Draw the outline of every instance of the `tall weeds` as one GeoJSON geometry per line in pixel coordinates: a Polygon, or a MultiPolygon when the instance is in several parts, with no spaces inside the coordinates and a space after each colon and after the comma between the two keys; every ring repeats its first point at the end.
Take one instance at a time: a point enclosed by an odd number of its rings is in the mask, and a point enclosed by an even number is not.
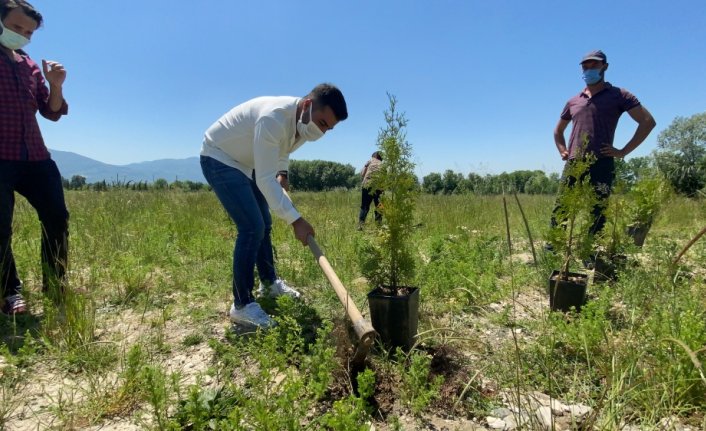
{"type": "MultiPolygon", "coordinates": [[[[415,282],[421,287],[420,332],[424,334],[414,355],[404,359],[372,353],[368,370],[354,379],[347,375],[336,351],[349,346],[343,310],[309,251],[296,242],[288,226],[276,220],[273,233],[279,275],[304,292],[304,301],[268,304],[281,325],[270,333],[241,337],[231,336],[226,317],[231,298],[232,243],[237,231],[211,192],[113,190],[105,192],[69,191],[66,196],[71,215],[68,283],[71,292],[61,307],[42,297],[39,257],[39,226],[32,208],[19,198],[13,226],[13,246],[32,311],[30,318],[0,319],[0,423],[11,429],[22,415],[52,415],[58,428],[97,425],[108,419],[146,417],[142,426],[155,428],[314,429],[369,429],[368,422],[387,422],[398,428],[397,415],[421,416],[453,406],[456,416],[481,417],[502,404],[500,389],[538,390],[567,402],[582,402],[595,408],[590,422],[600,429],[617,428],[629,423],[655,428],[662,418],[674,415],[693,425],[706,407],[704,373],[706,355],[704,241],[695,242],[674,273],[671,260],[703,225],[706,209],[700,201],[675,199],[656,221],[641,252],[628,248],[628,262],[616,281],[590,287],[590,300],[579,315],[549,316],[546,294],[546,270],[560,263],[554,258],[539,259],[539,266],[525,265],[518,251],[529,250],[526,222],[532,232],[545,233],[554,199],[550,196],[521,196],[525,217],[512,209],[504,217],[502,196],[419,196],[411,240],[418,270],[415,282]],[[452,346],[463,375],[436,381],[426,352],[439,345],[452,346]],[[62,401],[55,411],[31,413],[24,396],[43,397],[42,385],[57,384],[53,399],[62,401]],[[48,369],[77,383],[75,387],[43,380],[48,369]],[[386,416],[375,410],[384,394],[395,408],[386,416]]],[[[317,230],[317,239],[360,310],[365,310],[366,283],[357,267],[355,223],[359,196],[352,192],[334,191],[322,193],[293,193],[297,206],[317,230]]]]}

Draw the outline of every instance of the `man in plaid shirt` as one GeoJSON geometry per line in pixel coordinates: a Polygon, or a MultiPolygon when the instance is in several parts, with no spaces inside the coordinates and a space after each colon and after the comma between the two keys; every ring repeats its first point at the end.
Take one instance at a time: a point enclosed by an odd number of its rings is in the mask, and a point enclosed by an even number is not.
{"type": "Polygon", "coordinates": [[[19,280],[11,248],[12,220],[16,192],[24,196],[36,210],[42,227],[41,253],[43,274],[43,291],[56,300],[61,300],[67,262],[68,242],[68,213],[65,203],[60,174],[44,143],[36,117],[37,110],[45,118],[55,121],[68,112],[68,107],[63,97],[62,88],[66,75],[63,66],[57,62],[42,60],[42,70],[22,49],[30,40],[34,32],[42,23],[43,18],[35,8],[24,0],[0,0],[0,129],[0,296],[1,310],[4,314],[13,315],[27,313],[27,305],[21,293],[22,284],[19,280]]]}

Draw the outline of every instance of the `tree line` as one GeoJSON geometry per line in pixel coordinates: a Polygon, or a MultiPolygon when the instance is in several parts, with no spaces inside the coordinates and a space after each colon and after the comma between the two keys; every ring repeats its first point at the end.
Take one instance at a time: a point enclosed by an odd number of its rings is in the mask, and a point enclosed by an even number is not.
{"type": "Polygon", "coordinates": [[[189,180],[177,180],[170,183],[165,179],[159,178],[152,182],[145,181],[119,180],[114,180],[109,182],[105,180],[89,183],[85,177],[81,175],[74,175],[69,179],[62,177],[62,184],[64,189],[69,190],[84,190],[101,191],[116,190],[120,189],[125,190],[141,191],[156,190],[176,190],[189,191],[210,190],[210,185],[189,180]]]}
{"type": "MultiPolygon", "coordinates": [[[[626,161],[616,159],[616,180],[630,188],[642,175],[658,171],[665,177],[677,193],[689,196],[706,196],[706,116],[705,112],[688,117],[677,117],[657,138],[658,147],[650,156],[630,158],[626,161]]],[[[556,194],[560,183],[560,175],[556,173],[547,174],[540,170],[521,170],[495,175],[489,174],[482,176],[475,173],[464,174],[447,170],[442,173],[430,173],[417,181],[422,192],[432,194],[477,194],[488,195],[512,192],[531,194],[556,194]]],[[[352,165],[322,160],[291,160],[289,168],[289,182],[293,190],[314,192],[341,189],[348,190],[358,188],[361,181],[360,174],[352,165]]],[[[62,178],[64,188],[70,190],[93,190],[100,191],[112,189],[147,190],[178,190],[189,191],[210,190],[209,185],[188,180],[169,182],[162,178],[150,183],[145,181],[120,181],[88,183],[83,176],[75,175],[68,179],[62,178]]]]}
{"type": "MultiPolygon", "coordinates": [[[[541,170],[529,171],[524,170],[496,175],[481,176],[473,173],[466,175],[448,170],[442,174],[432,173],[424,177],[419,184],[421,191],[431,194],[462,194],[466,193],[483,194],[499,194],[505,191],[532,194],[555,194],[560,182],[559,174],[553,173],[548,176],[541,170]]],[[[358,188],[361,180],[360,175],[351,165],[328,161],[295,161],[290,164],[289,178],[291,189],[299,191],[309,191],[348,190],[358,188]]],[[[152,182],[144,181],[100,181],[89,183],[84,176],[74,175],[70,179],[62,178],[63,187],[67,190],[81,190],[104,191],[117,189],[138,191],[163,190],[197,191],[210,189],[208,184],[187,180],[169,182],[161,177],[152,182]]],[[[641,168],[645,163],[641,159],[639,163],[631,162],[636,168],[641,168]]],[[[629,167],[627,177],[637,177],[629,167]]]]}

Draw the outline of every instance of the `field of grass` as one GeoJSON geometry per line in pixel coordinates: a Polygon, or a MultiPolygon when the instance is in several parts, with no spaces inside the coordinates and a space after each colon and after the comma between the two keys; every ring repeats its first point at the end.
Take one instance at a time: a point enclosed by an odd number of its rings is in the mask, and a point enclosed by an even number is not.
{"type": "MultiPolygon", "coordinates": [[[[645,429],[658,429],[671,416],[692,429],[706,429],[706,240],[697,242],[675,268],[669,262],[706,223],[706,204],[676,197],[663,209],[642,249],[629,249],[627,265],[616,282],[590,284],[590,302],[578,316],[548,313],[547,276],[560,265],[559,258],[542,252],[553,196],[519,196],[533,234],[538,262],[534,264],[524,224],[512,195],[507,199],[512,252],[508,248],[502,197],[421,195],[416,216],[417,284],[421,289],[419,344],[408,354],[376,350],[368,356],[366,371],[351,374],[346,362],[352,343],[345,313],[311,253],[294,239],[291,229],[277,220],[273,233],[279,275],[304,293],[302,302],[284,299],[262,305],[279,320],[276,330],[245,337],[232,334],[226,314],[231,300],[231,261],[235,228],[211,192],[152,191],[142,192],[115,190],[106,192],[67,191],[70,220],[70,294],[64,308],[58,309],[42,298],[39,259],[39,226],[33,209],[20,198],[15,209],[13,248],[33,314],[15,319],[0,317],[0,429],[211,429],[282,430],[313,429],[442,429],[437,421],[446,420],[447,429],[482,429],[486,416],[512,396],[537,391],[568,403],[582,403],[593,409],[583,426],[619,430],[628,424],[645,429]]],[[[356,243],[375,229],[371,222],[362,233],[355,229],[359,192],[293,193],[297,207],[316,229],[318,243],[365,316],[367,312],[366,294],[370,289],[357,266],[356,243]]],[[[523,429],[536,429],[530,421],[523,429]]]]}

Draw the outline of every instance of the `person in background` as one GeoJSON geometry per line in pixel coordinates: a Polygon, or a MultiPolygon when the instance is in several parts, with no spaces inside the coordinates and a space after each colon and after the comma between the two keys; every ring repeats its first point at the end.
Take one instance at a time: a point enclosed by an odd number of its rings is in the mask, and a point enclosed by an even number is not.
{"type": "Polygon", "coordinates": [[[233,300],[230,311],[230,319],[234,324],[266,329],[274,325],[274,321],[262,309],[253,296],[255,267],[260,280],[257,294],[272,297],[283,295],[298,297],[299,293],[276,276],[271,238],[272,221],[270,210],[293,227],[296,238],[306,245],[308,236],[314,236],[314,229],[295,208],[285,191],[289,188],[287,170],[289,155],[306,142],[316,141],[348,117],[346,102],[340,90],[333,85],[324,83],[317,86],[305,97],[258,97],[236,106],[211,125],[205,133],[200,160],[205,178],[238,228],[233,255],[233,300]]]}
{"type": "Polygon", "coordinates": [[[381,152],[375,151],[372,155],[370,160],[366,162],[361,172],[362,182],[362,186],[361,203],[358,221],[358,229],[362,230],[370,208],[370,204],[374,203],[375,207],[374,212],[375,221],[379,224],[382,220],[382,214],[377,210],[380,203],[380,197],[382,193],[382,190],[373,189],[370,185],[374,173],[380,169],[382,160],[381,152]]]}
{"type": "Polygon", "coordinates": [[[11,247],[12,223],[16,192],[25,197],[37,212],[41,227],[41,256],[43,276],[43,291],[56,301],[63,299],[68,251],[68,223],[69,215],[65,203],[60,173],[43,140],[36,117],[37,112],[47,119],[55,121],[69,112],[62,90],[66,75],[63,65],[57,62],[43,60],[41,69],[22,48],[29,43],[35,31],[43,23],[43,17],[32,5],[23,0],[0,0],[0,119],[0,284],[2,303],[2,313],[9,315],[23,314],[28,312],[11,247]]]}
{"type": "MultiPolygon", "coordinates": [[[[586,85],[584,89],[567,101],[554,130],[554,141],[561,158],[567,162],[567,167],[575,160],[589,154],[595,156],[595,160],[589,168],[590,181],[599,199],[592,212],[593,220],[589,233],[595,235],[602,231],[606,221],[604,213],[611,191],[614,178],[614,158],[623,158],[637,148],[648,136],[656,124],[650,112],[626,89],[615,87],[605,80],[605,74],[609,66],[605,53],[599,49],[585,54],[580,63],[583,73],[582,77],[586,85]],[[625,111],[637,123],[637,127],[631,139],[621,148],[614,147],[614,138],[619,119],[625,111]],[[564,134],[570,122],[572,126],[568,148],[564,134]]],[[[556,220],[561,208],[558,202],[552,214],[551,224],[553,228],[564,220],[556,220]]],[[[566,173],[561,180],[570,187],[577,179],[567,177],[566,173]]],[[[552,249],[548,243],[547,248],[552,249]]]]}

